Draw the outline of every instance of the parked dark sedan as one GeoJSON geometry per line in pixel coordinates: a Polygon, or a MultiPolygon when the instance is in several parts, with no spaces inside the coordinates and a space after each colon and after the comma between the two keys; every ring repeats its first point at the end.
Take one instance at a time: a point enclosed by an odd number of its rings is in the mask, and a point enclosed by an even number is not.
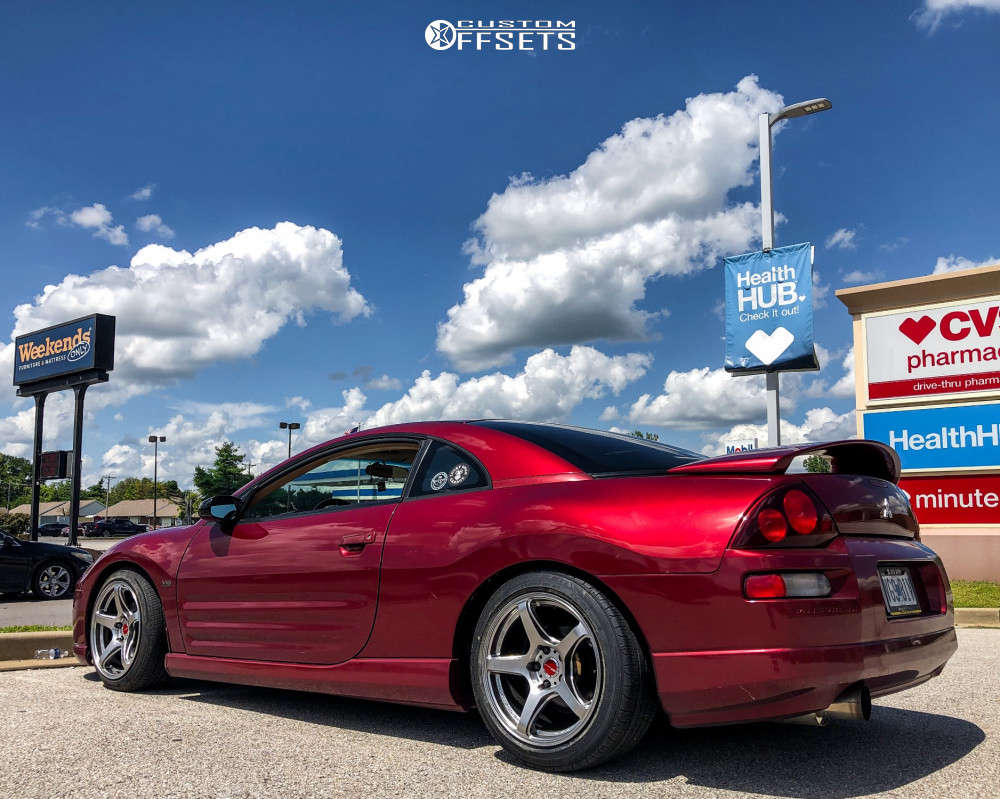
{"type": "Polygon", "coordinates": [[[147,532],[147,526],[135,523],[123,518],[116,518],[99,521],[94,525],[93,532],[87,535],[102,536],[129,536],[141,533],[147,532]]]}
{"type": "Polygon", "coordinates": [[[67,526],[60,523],[47,523],[39,525],[38,530],[39,536],[59,536],[63,534],[63,529],[67,526]]]}
{"type": "Polygon", "coordinates": [[[18,540],[0,532],[0,593],[19,593],[30,589],[37,598],[45,600],[68,598],[72,595],[76,582],[93,562],[93,556],[84,549],[62,545],[18,540]]]}

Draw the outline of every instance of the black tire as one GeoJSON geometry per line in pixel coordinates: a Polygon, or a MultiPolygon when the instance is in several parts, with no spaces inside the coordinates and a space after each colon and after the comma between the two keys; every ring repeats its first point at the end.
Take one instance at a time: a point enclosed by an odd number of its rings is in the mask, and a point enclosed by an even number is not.
{"type": "Polygon", "coordinates": [[[32,576],[31,588],[36,599],[43,600],[54,600],[71,598],[76,581],[75,567],[65,561],[56,559],[45,561],[38,566],[32,576]]]}
{"type": "Polygon", "coordinates": [[[142,575],[129,569],[119,569],[108,576],[95,593],[96,599],[88,617],[87,632],[89,650],[99,676],[106,688],[126,692],[140,691],[152,688],[165,682],[168,676],[164,666],[164,658],[168,651],[165,620],[160,599],[153,585],[142,575]],[[110,664],[104,669],[97,661],[101,651],[95,637],[99,629],[102,639],[109,637],[108,630],[95,622],[95,616],[101,608],[106,606],[102,599],[106,591],[113,593],[114,587],[123,583],[130,588],[136,604],[141,622],[139,626],[138,639],[134,646],[134,655],[126,665],[119,654],[118,669],[113,669],[110,664]]]}
{"type": "MultiPolygon", "coordinates": [[[[519,760],[542,771],[561,772],[590,768],[622,755],[634,748],[643,739],[658,710],[650,664],[636,635],[620,611],[602,591],[580,578],[556,572],[532,572],[512,578],[495,592],[482,611],[472,640],[470,672],[476,703],[484,723],[501,746],[519,760]],[[548,646],[537,647],[540,654],[531,662],[533,648],[529,635],[509,658],[525,658],[527,673],[508,675],[486,667],[487,657],[505,654],[496,641],[516,637],[524,607],[538,602],[540,614],[546,612],[556,621],[536,624],[548,646]],[[583,641],[590,649],[583,653],[593,660],[594,686],[589,703],[577,705],[589,715],[566,715],[571,707],[557,696],[542,704],[536,727],[526,709],[531,692],[552,694],[555,690],[545,676],[555,673],[553,680],[566,690],[586,673],[581,666],[583,641]],[[573,613],[589,634],[562,653],[558,635],[549,634],[564,611],[568,614],[561,630],[574,623],[573,613]],[[550,717],[560,715],[569,722],[563,733],[550,717]],[[521,721],[529,719],[525,730],[517,729],[519,712],[521,721]],[[541,730],[543,724],[550,725],[555,732],[541,730]],[[539,740],[544,735],[554,736],[546,741],[539,740]],[[521,648],[527,648],[529,654],[522,656],[521,648]],[[548,652],[563,654],[561,660],[548,652]]],[[[581,698],[575,687],[571,689],[575,698],[581,698]]]]}

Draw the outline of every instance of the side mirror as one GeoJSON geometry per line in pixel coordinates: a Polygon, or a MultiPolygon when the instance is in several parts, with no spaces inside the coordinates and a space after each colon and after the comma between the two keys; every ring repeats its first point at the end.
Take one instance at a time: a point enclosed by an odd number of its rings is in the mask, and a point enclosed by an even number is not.
{"type": "Polygon", "coordinates": [[[240,505],[240,501],[237,497],[226,495],[220,495],[204,500],[199,507],[199,515],[201,519],[218,523],[223,530],[228,532],[234,528],[240,505]]]}

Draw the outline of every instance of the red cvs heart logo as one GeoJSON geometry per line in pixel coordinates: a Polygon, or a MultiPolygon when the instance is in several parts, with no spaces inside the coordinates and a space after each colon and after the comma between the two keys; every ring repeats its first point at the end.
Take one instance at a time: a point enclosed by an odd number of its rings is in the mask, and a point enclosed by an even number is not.
{"type": "Polygon", "coordinates": [[[899,326],[898,330],[918,345],[934,330],[936,324],[934,320],[930,317],[926,315],[917,320],[910,318],[905,319],[899,326]]]}

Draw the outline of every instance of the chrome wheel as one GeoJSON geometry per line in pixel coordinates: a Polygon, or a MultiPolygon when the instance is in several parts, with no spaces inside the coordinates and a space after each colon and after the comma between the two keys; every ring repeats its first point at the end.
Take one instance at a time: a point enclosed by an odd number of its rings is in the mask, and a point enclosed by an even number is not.
{"type": "Polygon", "coordinates": [[[141,622],[138,598],[132,586],[120,579],[113,579],[103,586],[94,605],[90,623],[90,637],[94,664],[102,676],[109,679],[118,679],[129,669],[137,654],[141,630],[141,622]]]}
{"type": "Polygon", "coordinates": [[[43,569],[40,573],[37,580],[37,587],[44,596],[50,599],[60,598],[69,591],[72,581],[72,576],[67,568],[59,564],[51,564],[43,569]]]}
{"type": "Polygon", "coordinates": [[[487,628],[480,654],[482,688],[495,716],[512,736],[524,743],[537,747],[554,747],[568,742],[584,730],[600,701],[604,676],[603,658],[594,634],[578,609],[563,599],[548,592],[537,591],[514,598],[498,610],[487,628]]]}

